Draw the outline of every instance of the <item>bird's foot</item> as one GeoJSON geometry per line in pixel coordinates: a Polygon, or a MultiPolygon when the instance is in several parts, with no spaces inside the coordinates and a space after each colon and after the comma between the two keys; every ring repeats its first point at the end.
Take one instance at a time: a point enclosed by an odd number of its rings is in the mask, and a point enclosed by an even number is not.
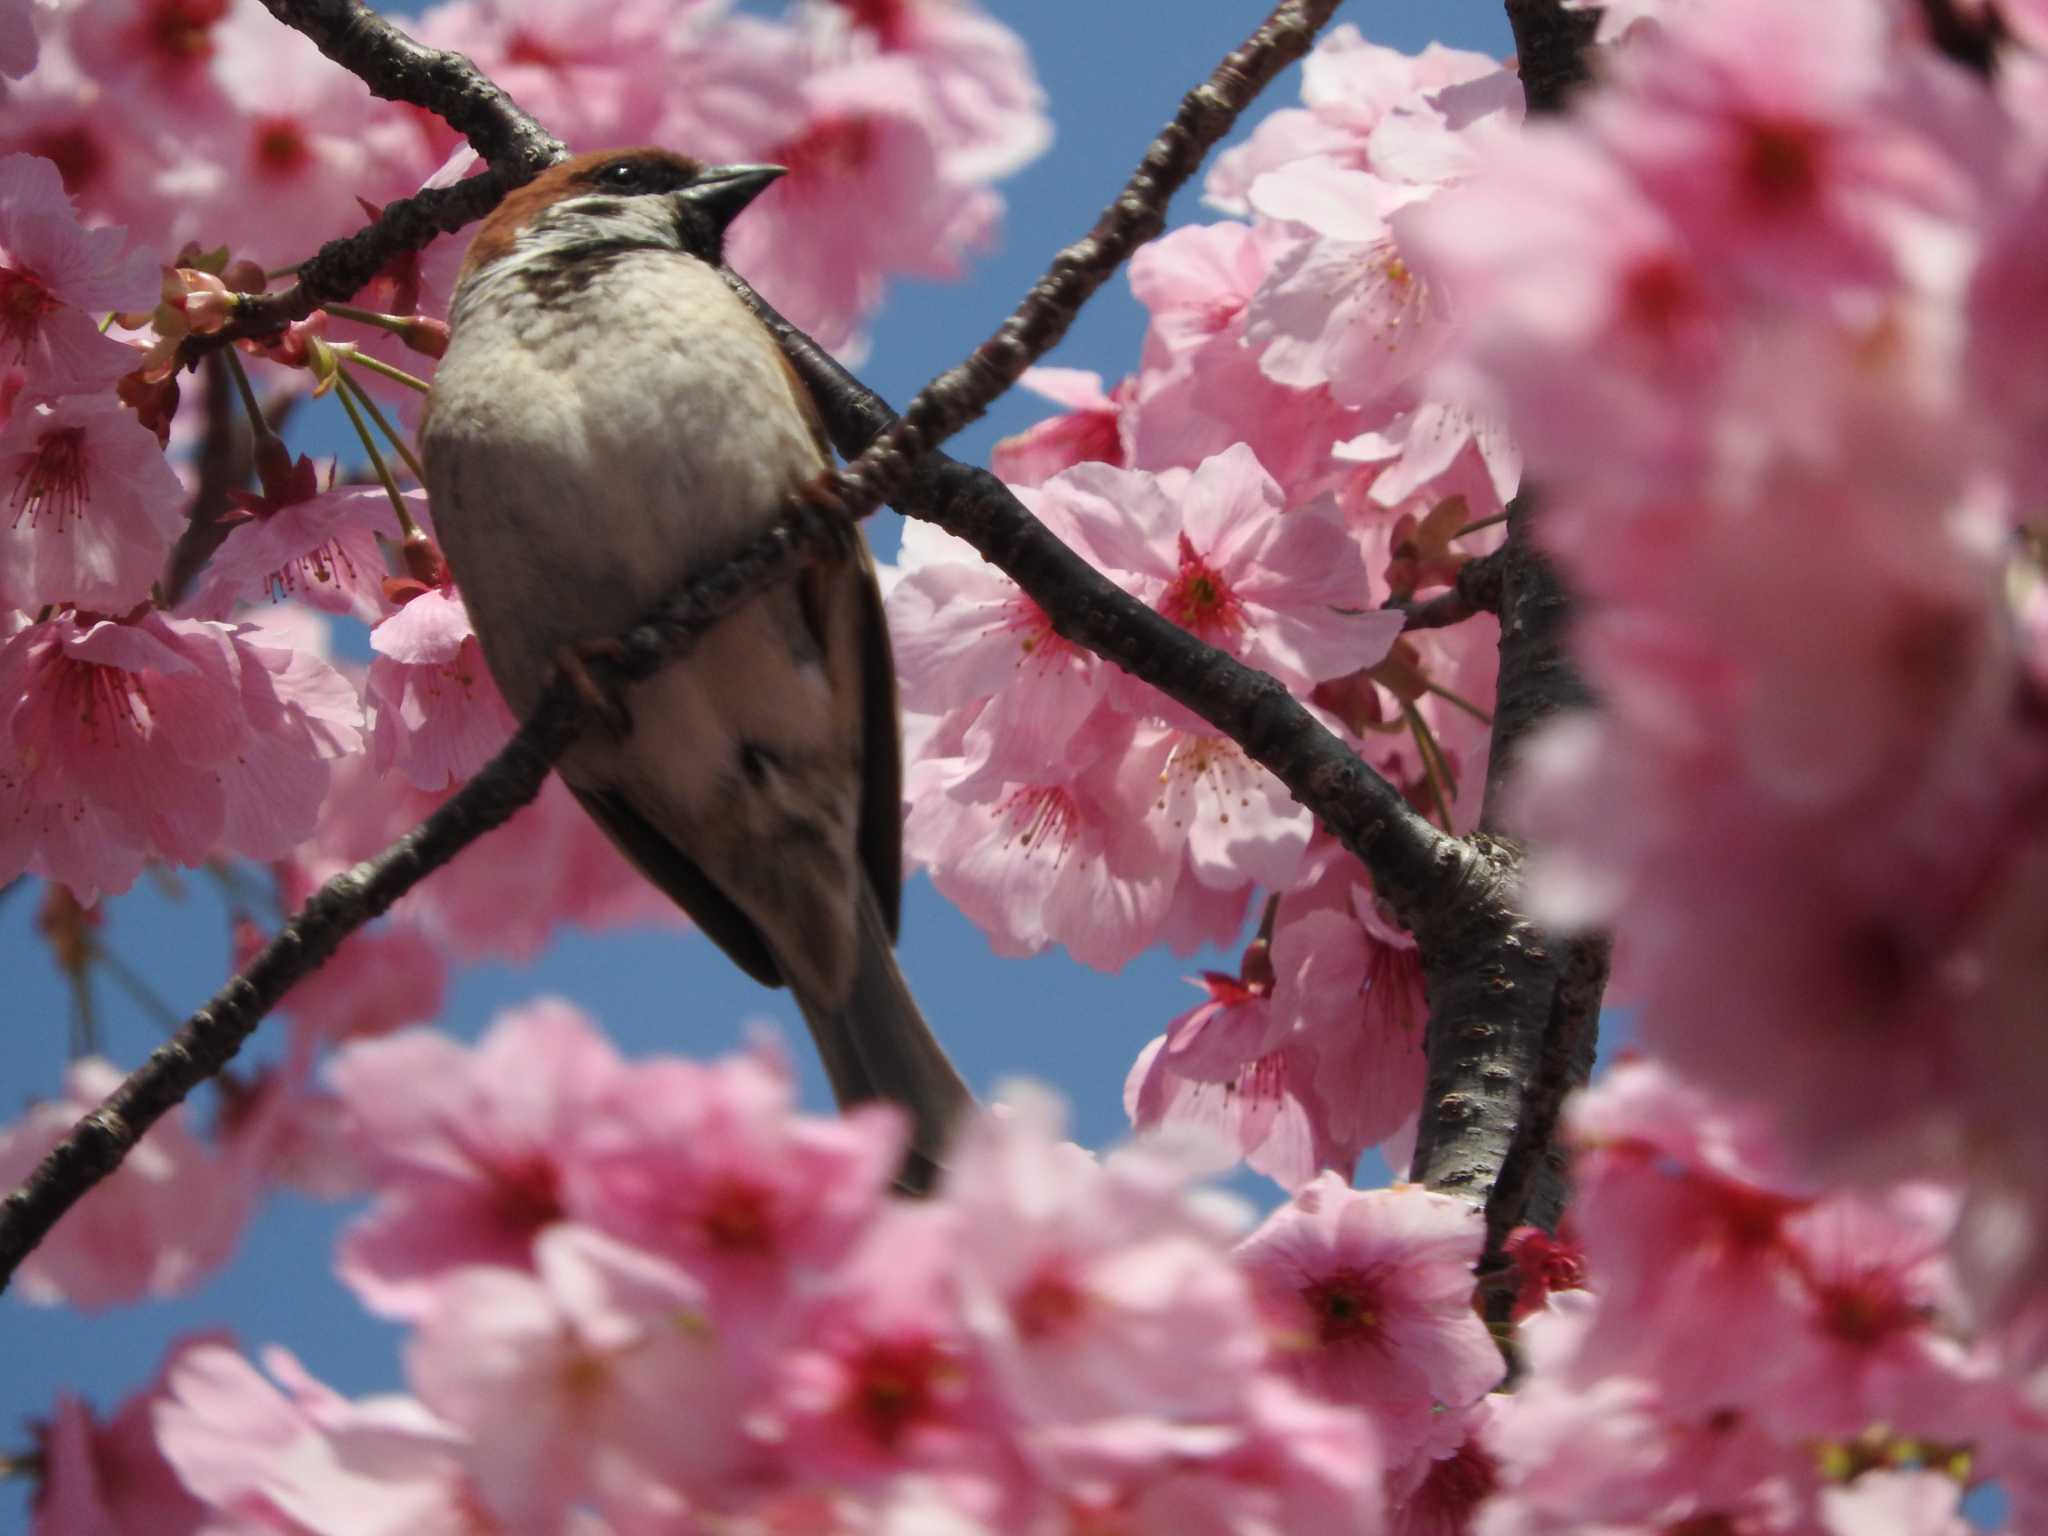
{"type": "Polygon", "coordinates": [[[576,694],[585,711],[601,723],[615,737],[622,739],[631,734],[634,720],[624,698],[623,685],[613,676],[600,676],[592,666],[615,668],[626,662],[626,649],[621,641],[609,636],[563,645],[555,654],[554,663],[576,694]]]}

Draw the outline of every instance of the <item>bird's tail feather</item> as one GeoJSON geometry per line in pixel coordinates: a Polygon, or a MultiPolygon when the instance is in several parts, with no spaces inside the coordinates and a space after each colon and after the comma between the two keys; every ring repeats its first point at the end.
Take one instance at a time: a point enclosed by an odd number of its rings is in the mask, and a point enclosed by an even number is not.
{"type": "Polygon", "coordinates": [[[840,1105],[882,1099],[902,1106],[912,1118],[911,1144],[897,1182],[907,1193],[927,1193],[936,1180],[947,1139],[972,1101],[971,1093],[925,1021],[895,961],[892,945],[875,896],[862,878],[858,913],[859,957],[854,984],[843,1005],[822,1008],[798,991],[796,999],[809,1027],[840,1105]]]}

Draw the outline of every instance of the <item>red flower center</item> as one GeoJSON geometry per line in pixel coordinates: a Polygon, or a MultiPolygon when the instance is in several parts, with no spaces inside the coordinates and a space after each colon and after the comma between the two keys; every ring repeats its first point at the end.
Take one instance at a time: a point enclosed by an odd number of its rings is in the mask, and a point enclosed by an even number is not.
{"type": "Polygon", "coordinates": [[[68,659],[60,649],[53,648],[45,657],[42,683],[53,703],[53,717],[79,723],[85,744],[96,750],[114,750],[137,743],[146,735],[151,714],[143,678],[123,668],[68,659]]]}
{"type": "Polygon", "coordinates": [[[1015,791],[996,806],[997,821],[1008,825],[1010,832],[1003,845],[1019,844],[1027,853],[1049,847],[1056,862],[1064,856],[1075,840],[1080,819],[1078,808],[1070,795],[1058,786],[1032,786],[1015,791]]]}
{"type": "Polygon", "coordinates": [[[928,1338],[874,1343],[854,1362],[849,1407],[875,1442],[894,1450],[915,1426],[935,1416],[941,1380],[951,1369],[936,1341],[928,1338]]]}
{"type": "Polygon", "coordinates": [[[14,526],[19,527],[25,517],[32,527],[40,527],[45,514],[49,515],[60,533],[70,519],[79,515],[90,499],[84,429],[73,426],[44,433],[34,454],[20,472],[10,503],[16,510],[14,526]]]}
{"type": "Polygon", "coordinates": [[[1213,643],[1217,637],[1240,634],[1247,626],[1243,602],[1235,594],[1227,580],[1196,552],[1185,532],[1179,537],[1179,569],[1162,600],[1161,611],[1176,623],[1213,643]]]}
{"type": "Polygon", "coordinates": [[[1814,126],[1798,121],[1759,119],[1744,124],[1737,171],[1748,199],[1767,214],[1794,214],[1815,202],[1821,182],[1822,139],[1814,126]]]}
{"type": "Polygon", "coordinates": [[[1923,1319],[1921,1312],[1902,1296],[1889,1276],[1881,1272],[1869,1272],[1819,1287],[1816,1294],[1822,1327],[1836,1338],[1856,1345],[1875,1346],[1891,1337],[1919,1326],[1923,1319]]]}
{"type": "Polygon", "coordinates": [[[863,174],[874,154],[874,127],[868,118],[846,115],[823,118],[806,130],[801,137],[783,146],[775,158],[787,167],[793,179],[811,177],[824,180],[853,179],[863,174]]]}
{"type": "Polygon", "coordinates": [[[713,1247],[732,1252],[768,1252],[772,1247],[773,1226],[770,1217],[770,1204],[767,1193],[754,1184],[730,1178],[714,1188],[699,1217],[700,1227],[713,1247]]]}
{"type": "Polygon", "coordinates": [[[1304,1286],[1301,1295],[1316,1319],[1319,1342],[1325,1345],[1348,1342],[1376,1332],[1383,1304],[1374,1278],[1356,1270],[1342,1269],[1304,1286]]]}
{"type": "Polygon", "coordinates": [[[279,116],[259,119],[255,125],[253,149],[258,168],[266,173],[282,175],[298,171],[312,156],[305,134],[293,118],[279,116]]]}
{"type": "Polygon", "coordinates": [[[494,1169],[497,1206],[506,1223],[516,1230],[539,1231],[561,1218],[564,1213],[560,1198],[558,1172],[554,1164],[544,1157],[536,1155],[505,1163],[494,1169]]]}
{"type": "Polygon", "coordinates": [[[145,23],[149,43],[167,62],[182,65],[210,58],[214,48],[212,30],[227,14],[229,0],[157,0],[151,7],[145,23]]]}
{"type": "Polygon", "coordinates": [[[67,192],[77,197],[89,190],[104,171],[108,158],[105,146],[86,124],[78,122],[60,126],[48,126],[28,134],[20,145],[26,152],[52,161],[57,167],[67,192]]]}
{"type": "Polygon", "coordinates": [[[1698,305],[1698,293],[1689,272],[1675,259],[1667,256],[1640,262],[1625,275],[1622,287],[1622,311],[1631,328],[1662,338],[1673,334],[1698,305]]]}
{"type": "Polygon", "coordinates": [[[0,266],[0,340],[14,345],[14,364],[27,364],[30,349],[43,317],[61,307],[61,302],[31,273],[0,266]]]}
{"type": "Polygon", "coordinates": [[[567,57],[557,46],[524,28],[515,29],[505,45],[505,56],[508,62],[548,68],[557,67],[567,62],[567,57]]]}
{"type": "Polygon", "coordinates": [[[1081,1288],[1066,1274],[1056,1268],[1049,1267],[1040,1271],[1018,1295],[1012,1305],[1012,1312],[1019,1334],[1028,1339],[1040,1339],[1064,1331],[1085,1312],[1087,1298],[1081,1288]]]}
{"type": "Polygon", "coordinates": [[[901,46],[908,28],[909,10],[905,0],[837,0],[838,4],[849,13],[855,24],[874,33],[879,43],[886,49],[901,46]]]}

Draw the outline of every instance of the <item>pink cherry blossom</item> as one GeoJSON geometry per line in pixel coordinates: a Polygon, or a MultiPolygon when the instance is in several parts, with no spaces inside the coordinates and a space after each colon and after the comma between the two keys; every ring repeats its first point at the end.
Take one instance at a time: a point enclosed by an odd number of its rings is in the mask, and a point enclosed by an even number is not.
{"type": "Polygon", "coordinates": [[[878,1212],[903,1151],[905,1127],[894,1109],[868,1104],[831,1119],[798,1116],[789,1060],[766,1044],[707,1067],[680,1061],[652,1062],[614,1079],[606,1107],[590,1111],[576,1159],[566,1168],[566,1199],[581,1220],[678,1264],[705,1288],[712,1315],[726,1323],[787,1307],[792,1292],[843,1259],[878,1212]]]}
{"type": "Polygon", "coordinates": [[[1281,254],[1249,305],[1245,336],[1269,378],[1302,390],[1328,384],[1337,401],[1365,406],[1383,399],[1434,362],[1448,334],[1450,319],[1443,295],[1410,268],[1388,218],[1421,192],[1319,161],[1308,160],[1260,178],[1253,191],[1254,206],[1261,216],[1300,225],[1315,235],[1281,254]]]}
{"type": "Polygon", "coordinates": [[[0,532],[0,601],[27,611],[65,602],[111,614],[125,611],[147,597],[184,522],[185,491],[154,436],[110,395],[72,395],[17,410],[0,430],[0,488],[10,487],[11,522],[0,532]]]}
{"type": "Polygon", "coordinates": [[[935,885],[987,933],[998,954],[1030,954],[1057,942],[1083,963],[1107,970],[1119,966],[1152,942],[1169,908],[1183,856],[1161,823],[1132,812],[1152,799],[1158,779],[1130,750],[1135,728],[1128,719],[1100,709],[1065,760],[1030,778],[982,775],[965,756],[931,756],[914,769],[905,828],[905,853],[930,868],[935,885]]]}
{"type": "Polygon", "coordinates": [[[360,703],[348,682],[318,657],[281,644],[261,626],[180,619],[147,610],[127,621],[91,620],[69,612],[21,630],[0,646],[0,763],[11,812],[0,826],[0,871],[30,870],[64,882],[80,894],[124,891],[150,857],[192,864],[226,851],[264,859],[279,857],[311,832],[329,782],[330,763],[359,749],[360,703]]]}
{"type": "MultiPolygon", "coordinates": [[[[153,1295],[187,1292],[230,1258],[259,1198],[262,1172],[228,1145],[211,1144],[194,1133],[182,1106],[169,1111],[110,1176],[98,1183],[23,1262],[16,1278],[21,1296],[33,1302],[96,1310],[153,1295]]],[[[11,1188],[22,1182],[53,1146],[121,1084],[125,1074],[101,1057],[75,1060],[67,1070],[62,1095],[39,1102],[0,1134],[0,1182],[11,1188]]]]}
{"type": "Polygon", "coordinates": [[[991,1520],[1024,1496],[1028,1484],[1009,1439],[1009,1413],[995,1395],[961,1317],[952,1210],[898,1202],[883,1211],[854,1255],[834,1273],[804,1309],[778,1373],[772,1408],[773,1440],[792,1477],[870,1490],[909,1473],[933,1479],[964,1509],[991,1520]]]}
{"type": "MultiPolygon", "coordinates": [[[[1108,670],[1099,657],[1057,634],[1039,606],[969,546],[925,522],[906,521],[897,577],[886,600],[905,707],[931,713],[962,711],[958,724],[975,727],[977,767],[992,774],[1034,775],[1063,760],[1096,709],[1108,682],[1108,670]]],[[[1062,532],[1059,505],[1040,505],[1041,519],[1056,533],[1062,532]]]]}
{"type": "Polygon", "coordinates": [[[1248,308],[1277,258],[1304,238],[1289,225],[1225,223],[1179,229],[1141,249],[1131,261],[1132,290],[1152,313],[1134,397],[1127,408],[1123,433],[1129,464],[1142,469],[1190,468],[1238,443],[1248,444],[1266,470],[1284,486],[1291,501],[1301,501],[1324,489],[1333,475],[1330,446],[1357,433],[1364,421],[1321,388],[1309,392],[1278,384],[1260,369],[1258,352],[1245,343],[1248,308]]]}
{"type": "Polygon", "coordinates": [[[830,67],[801,80],[801,104],[778,142],[763,147],[763,157],[790,171],[759,204],[760,214],[735,222],[727,255],[772,302],[831,346],[847,342],[862,319],[879,304],[887,274],[899,271],[939,278],[957,276],[967,255],[987,241],[1001,212],[999,197],[946,171],[929,83],[912,60],[886,55],[830,67]]]}
{"type": "MultiPolygon", "coordinates": [[[[1351,912],[1300,911],[1292,898],[1283,898],[1273,941],[1273,1007],[1293,1051],[1308,1058],[1297,1071],[1317,1084],[1318,1143],[1337,1150],[1332,1166],[1345,1173],[1367,1149],[1396,1140],[1410,1127],[1422,1098],[1426,1068],[1422,1036],[1428,1016],[1420,958],[1412,938],[1387,922],[1375,909],[1368,891],[1353,887],[1351,912]]],[[[1397,1168],[1406,1162],[1388,1151],[1397,1168]]]]}
{"type": "MultiPolygon", "coordinates": [[[[1135,1129],[1143,1131],[1162,1127],[1205,1138],[1220,1151],[1225,1163],[1239,1156],[1252,1168],[1291,1190],[1327,1167],[1350,1173],[1348,1158],[1322,1134],[1327,1119],[1309,1055],[1285,1046],[1246,1059],[1210,1078],[1179,1072],[1167,1053],[1173,1041],[1172,1024],[1168,1034],[1155,1038],[1140,1052],[1126,1080],[1123,1103],[1135,1129]]],[[[1214,1003],[1235,1013],[1267,1013],[1264,998],[1215,996],[1214,1003]]]]}
{"type": "MultiPolygon", "coordinates": [[[[535,955],[565,923],[600,929],[629,926],[677,927],[686,921],[674,903],[629,865],[559,780],[551,776],[535,799],[488,838],[469,848],[401,902],[396,910],[463,960],[495,955],[522,961],[535,955]],[[508,883],[502,875],[506,866],[522,869],[522,879],[508,883]]],[[[342,762],[312,840],[295,849],[283,873],[287,899],[302,900],[324,881],[383,850],[432,812],[447,796],[426,794],[375,772],[366,753],[342,762]]]]}
{"type": "Polygon", "coordinates": [[[431,1308],[450,1271],[481,1263],[528,1270],[538,1236],[568,1216],[564,1194],[582,1141],[600,1122],[626,1070],[590,1020],[565,1002],[548,1000],[500,1016],[473,1049],[425,1029],[353,1044],[336,1054],[327,1072],[349,1121],[349,1135],[380,1198],[341,1240],[339,1272],[373,1310],[406,1319],[431,1308]]]}
{"type": "Polygon", "coordinates": [[[1663,1395],[1651,1380],[1624,1375],[1576,1380],[1562,1369],[1572,1356],[1582,1320],[1597,1304],[1581,1292],[1567,1299],[1577,1304],[1531,1318],[1520,1331],[1529,1360],[1529,1377],[1511,1394],[1495,1398],[1486,1441],[1496,1461],[1501,1491],[1480,1511],[1477,1536],[1571,1536],[1592,1529],[1647,1533],[1695,1528],[1747,1532],[1811,1531],[1812,1523],[1795,1523],[1807,1511],[1819,1480],[1811,1446],[1779,1443],[1740,1411],[1702,1406],[1682,1395],[1663,1395]]]}
{"type": "Polygon", "coordinates": [[[98,1421],[84,1401],[68,1393],[60,1395],[40,1438],[43,1462],[35,1505],[33,1536],[197,1536],[206,1526],[207,1510],[185,1487],[159,1447],[153,1419],[164,1398],[166,1379],[188,1355],[214,1346],[210,1336],[184,1336],[172,1345],[154,1381],[127,1397],[108,1419],[98,1421]]]}
{"type": "Polygon", "coordinates": [[[1590,130],[1709,258],[1764,291],[1796,300],[1832,286],[1887,281],[1903,256],[1902,222],[1908,214],[1956,213],[1973,201],[1975,168],[1952,153],[1991,127],[1987,106],[1924,56],[1897,50],[1890,9],[1849,0],[1828,0],[1789,11],[1761,0],[1684,9],[1615,58],[1616,87],[1587,104],[1590,130]]]}
{"type": "Polygon", "coordinates": [[[414,596],[372,630],[370,641],[377,658],[371,662],[365,692],[372,734],[372,759],[379,772],[399,771],[419,789],[433,793],[469,778],[505,745],[519,725],[496,688],[457,590],[440,586],[414,596]]]}
{"type": "Polygon", "coordinates": [[[705,1322],[703,1292],[689,1277],[663,1261],[580,1228],[564,1224],[544,1232],[535,1244],[533,1273],[479,1266],[455,1271],[438,1287],[405,1351],[408,1375],[425,1406],[469,1436],[471,1475],[485,1505],[512,1530],[555,1531],[572,1505],[611,1494],[630,1496],[649,1480],[712,1493],[751,1459],[716,1333],[705,1322]]]}
{"type": "MultiPolygon", "coordinates": [[[[238,524],[212,558],[195,595],[181,606],[181,611],[203,617],[226,618],[241,604],[296,598],[323,612],[349,615],[372,625],[391,611],[382,587],[388,567],[377,536],[397,541],[400,531],[387,497],[379,486],[337,486],[238,524]]],[[[409,492],[406,498],[416,520],[426,506],[423,492],[409,492]]]]}
{"type": "Polygon", "coordinates": [[[1048,419],[994,445],[989,467],[1012,488],[1034,488],[1061,471],[1078,463],[1100,462],[1122,467],[1127,460],[1122,439],[1122,413],[1135,392],[1136,380],[1126,378],[1112,394],[1104,394],[1100,374],[1081,370],[1038,366],[1024,372],[1019,385],[1068,408],[1066,414],[1048,419]]]}
{"type": "Polygon", "coordinates": [[[1382,660],[1404,622],[1399,614],[1371,608],[1362,558],[1338,519],[1321,505],[1283,510],[1283,492],[1249,448],[1238,444],[1206,460],[1191,473],[1126,471],[1103,465],[1079,465],[1047,483],[1040,495],[1063,505],[1086,555],[1156,609],[1198,636],[1303,692],[1322,679],[1382,660]]]}
{"type": "Polygon", "coordinates": [[[123,253],[128,242],[122,230],[83,228],[54,163],[28,154],[11,154],[0,159],[0,364],[23,367],[31,395],[48,396],[103,388],[138,364],[138,352],[99,333],[99,319],[109,310],[146,310],[156,301],[156,267],[144,251],[123,253]]]}
{"type": "Polygon", "coordinates": [[[259,7],[237,5],[213,31],[208,72],[232,110],[220,116],[180,119],[191,149],[163,179],[163,190],[180,209],[173,237],[227,242],[236,254],[273,266],[301,258],[323,240],[348,233],[363,222],[357,196],[378,204],[416,190],[431,161],[410,117],[367,96],[359,83],[334,66],[308,38],[284,29],[259,7]]]}
{"type": "Polygon", "coordinates": [[[1954,1478],[1943,1472],[1929,1469],[1918,1471],[1871,1470],[1860,1475],[1848,1486],[1823,1489],[1820,1498],[1824,1528],[1830,1536],[1967,1536],[1975,1528],[1959,1511],[1963,1491],[1954,1478]]]}
{"type": "Polygon", "coordinates": [[[476,1499],[465,1470],[465,1438],[408,1398],[393,1396],[350,1402],[312,1378],[289,1352],[273,1347],[263,1353],[270,1380],[225,1344],[211,1344],[185,1349],[167,1368],[165,1392],[154,1411],[157,1443],[187,1489],[240,1530],[287,1533],[291,1536],[367,1536],[376,1531],[401,1529],[450,1536],[478,1529],[476,1499]]]}
{"type": "Polygon", "coordinates": [[[706,32],[703,13],[713,8],[699,0],[673,6],[649,5],[643,0],[463,0],[429,7],[420,18],[419,35],[434,46],[460,50],[572,147],[582,150],[662,139],[657,130],[666,71],[680,51],[723,43],[719,30],[706,32]]]}
{"type": "Polygon", "coordinates": [[[1190,1430],[1140,1421],[1126,1425],[1091,1426],[1046,1448],[1056,1458],[1074,1531],[1108,1528],[1141,1536],[1251,1536],[1280,1531],[1340,1531],[1377,1536],[1384,1530],[1383,1462],[1370,1424],[1356,1411],[1336,1407],[1264,1375],[1247,1384],[1245,1417],[1235,1425],[1190,1430]]]}
{"type": "Polygon", "coordinates": [[[969,181],[1003,178],[1038,156],[1051,140],[1052,129],[1029,55],[1017,34],[973,4],[955,0],[836,0],[836,8],[855,24],[850,32],[832,26],[833,7],[819,7],[797,18],[814,28],[813,45],[830,56],[839,50],[858,58],[868,46],[912,61],[928,84],[946,171],[969,181]]]}
{"type": "Polygon", "coordinates": [[[1245,214],[1251,187],[1267,171],[1313,158],[1357,169],[1371,169],[1368,149],[1373,131],[1395,105],[1422,92],[1497,73],[1500,65],[1488,56],[1431,43],[1414,56],[1366,39],[1355,24],[1346,23],[1324,31],[1302,67],[1302,109],[1282,109],[1265,117],[1245,143],[1224,150],[1215,160],[1206,183],[1206,201],[1227,212],[1245,214]]]}
{"type": "Polygon", "coordinates": [[[1233,1227],[1188,1189],[1189,1163],[1157,1145],[1126,1149],[1100,1162],[1061,1137],[1061,1112],[1049,1094],[1017,1088],[964,1131],[946,1178],[946,1202],[958,1215],[953,1240],[965,1316],[995,1372],[1003,1398],[1031,1426],[1046,1427],[1145,1417],[1180,1424],[1240,1421],[1244,1380],[1262,1364],[1264,1342],[1247,1286],[1226,1248],[1233,1227]]]}
{"type": "Polygon", "coordinates": [[[1472,1309],[1472,1268],[1484,1239],[1481,1213],[1464,1202],[1409,1186],[1369,1191],[1353,1191],[1333,1172],[1307,1183],[1238,1249],[1274,1336],[1277,1362],[1334,1400],[1367,1408],[1391,1455],[1404,1455],[1422,1442],[1435,1403],[1454,1409],[1476,1402],[1502,1376],[1501,1358],[1483,1322],[1472,1309]]]}

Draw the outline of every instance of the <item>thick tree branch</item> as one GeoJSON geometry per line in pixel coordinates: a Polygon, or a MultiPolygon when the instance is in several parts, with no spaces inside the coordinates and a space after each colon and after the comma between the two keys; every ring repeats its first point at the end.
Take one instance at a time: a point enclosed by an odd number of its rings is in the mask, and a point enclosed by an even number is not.
{"type": "MultiPolygon", "coordinates": [[[[1590,1075],[1609,950],[1604,936],[1549,936],[1521,915],[1519,894],[1522,854],[1503,813],[1514,769],[1532,731],[1564,709],[1582,706],[1591,698],[1564,649],[1569,597],[1533,537],[1534,495],[1527,490],[1510,505],[1507,540],[1494,557],[1502,638],[1486,790],[1465,899],[1454,914],[1462,942],[1451,952],[1423,950],[1431,1013],[1427,1035],[1428,1079],[1411,1176],[1434,1189],[1462,1192],[1486,1205],[1489,1263],[1510,1230],[1526,1221],[1554,1229],[1566,1199],[1565,1168],[1555,1137],[1562,1099],[1590,1075]],[[1457,963],[1459,950],[1475,963],[1457,963]]],[[[1599,13],[1568,10],[1556,0],[1505,0],[1530,113],[1558,113],[1591,76],[1589,55],[1599,13]]]]}
{"type": "MultiPolygon", "coordinates": [[[[558,677],[509,745],[428,820],[376,858],[328,882],[255,960],[52,1150],[23,1185],[0,1200],[0,1288],[65,1211],[118,1165],[154,1121],[222,1067],[288,989],[434,869],[531,800],[584,722],[575,690],[558,677]]],[[[1258,31],[1189,96],[1090,235],[1065,249],[992,339],[931,385],[836,478],[836,493],[853,516],[871,510],[908,482],[923,453],[976,416],[1063,334],[1080,306],[1132,250],[1163,227],[1165,205],[1264,85],[1308,46],[1339,0],[1283,0],[1258,31]]],[[[332,58],[365,72],[376,92],[440,109],[438,93],[445,84],[454,121],[488,157],[496,147],[513,157],[508,174],[523,180],[560,150],[462,58],[422,48],[350,0],[272,0],[273,13],[309,32],[332,58]]],[[[680,656],[710,625],[812,560],[842,549],[846,528],[836,515],[793,499],[773,530],[715,570],[691,577],[658,611],[622,637],[621,677],[642,679],[680,656]]],[[[1271,680],[1250,673],[1238,705],[1241,718],[1255,737],[1277,703],[1299,710],[1271,680]]],[[[1135,610],[1131,623],[1166,623],[1110,587],[1102,596],[1135,610]]],[[[1354,792],[1339,771],[1329,789],[1332,800],[1354,792]]],[[[299,287],[332,299],[315,278],[303,273],[299,287]]],[[[1091,622],[1114,630],[1113,612],[1091,622]]]]}

